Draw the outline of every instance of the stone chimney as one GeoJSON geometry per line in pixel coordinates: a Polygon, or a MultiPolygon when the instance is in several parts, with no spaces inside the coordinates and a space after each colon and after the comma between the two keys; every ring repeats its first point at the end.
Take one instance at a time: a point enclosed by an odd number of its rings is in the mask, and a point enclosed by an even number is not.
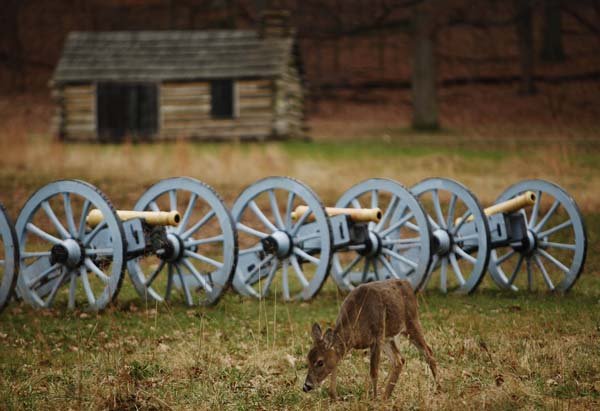
{"type": "Polygon", "coordinates": [[[259,33],[262,38],[290,37],[292,34],[290,23],[290,15],[289,11],[282,8],[270,7],[263,11],[261,15],[259,33]]]}

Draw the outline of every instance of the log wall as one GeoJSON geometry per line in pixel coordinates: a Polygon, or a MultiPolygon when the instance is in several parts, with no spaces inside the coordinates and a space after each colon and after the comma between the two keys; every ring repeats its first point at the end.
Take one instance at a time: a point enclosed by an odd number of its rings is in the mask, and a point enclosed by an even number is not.
{"type": "Polygon", "coordinates": [[[273,121],[273,80],[238,80],[234,82],[234,118],[226,119],[216,119],[211,117],[211,101],[210,82],[170,83],[163,83],[160,88],[160,125],[159,138],[171,139],[178,138],[209,139],[265,139],[271,136],[273,121]]]}
{"type": "Polygon", "coordinates": [[[305,132],[304,93],[299,73],[296,65],[291,60],[280,79],[276,79],[276,99],[275,108],[276,118],[274,127],[277,135],[282,138],[305,138],[305,132]]]}
{"type": "Polygon", "coordinates": [[[93,140],[97,138],[96,128],[95,87],[92,83],[85,85],[68,85],[54,89],[53,96],[57,104],[52,127],[54,132],[60,136],[68,139],[85,140],[93,140]]]}

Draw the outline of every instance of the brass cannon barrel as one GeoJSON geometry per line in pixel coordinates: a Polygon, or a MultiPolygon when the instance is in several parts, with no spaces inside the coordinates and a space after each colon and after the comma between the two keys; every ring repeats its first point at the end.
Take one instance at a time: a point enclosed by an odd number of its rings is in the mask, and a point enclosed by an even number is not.
{"type": "MultiPolygon", "coordinates": [[[[144,220],[148,224],[154,226],[177,226],[181,219],[181,217],[178,211],[141,211],[117,210],[118,217],[123,221],[139,218],[144,220]]],[[[103,216],[100,210],[95,209],[90,212],[86,218],[86,223],[91,227],[95,227],[103,221],[103,216]]]]}
{"type": "MultiPolygon", "coordinates": [[[[382,216],[382,212],[380,208],[344,208],[326,207],[325,210],[328,216],[344,215],[348,215],[353,222],[379,222],[382,216]]],[[[291,217],[295,220],[299,219],[302,215],[308,211],[308,206],[300,205],[292,212],[291,217]]],[[[314,214],[312,214],[306,219],[309,221],[314,221],[314,214]]]]}
{"type": "MultiPolygon", "coordinates": [[[[484,209],[484,215],[489,216],[501,213],[511,213],[519,210],[525,207],[530,206],[534,204],[536,200],[536,194],[532,191],[527,191],[511,199],[491,206],[484,209]]],[[[473,220],[473,216],[470,216],[466,221],[468,222],[473,220]]],[[[455,222],[457,225],[460,221],[459,217],[455,222]]]]}

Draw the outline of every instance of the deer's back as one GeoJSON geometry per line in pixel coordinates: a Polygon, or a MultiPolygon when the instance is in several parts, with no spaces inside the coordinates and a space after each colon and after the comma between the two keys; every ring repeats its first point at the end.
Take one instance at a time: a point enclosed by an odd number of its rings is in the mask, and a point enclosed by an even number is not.
{"type": "Polygon", "coordinates": [[[379,337],[389,338],[395,336],[405,329],[406,319],[416,315],[416,299],[409,283],[403,280],[387,280],[363,284],[354,289],[346,298],[341,306],[336,325],[336,331],[348,341],[349,345],[355,348],[367,348],[379,337]]]}

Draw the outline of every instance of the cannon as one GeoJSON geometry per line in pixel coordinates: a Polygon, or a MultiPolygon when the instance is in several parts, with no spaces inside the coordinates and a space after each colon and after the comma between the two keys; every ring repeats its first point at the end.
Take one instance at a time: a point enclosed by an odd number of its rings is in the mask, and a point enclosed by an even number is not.
{"type": "Polygon", "coordinates": [[[394,181],[381,179],[370,179],[352,188],[348,197],[341,199],[334,208],[324,208],[318,197],[304,184],[288,177],[271,177],[254,183],[243,191],[233,205],[232,214],[238,230],[240,241],[238,266],[233,281],[234,287],[240,294],[263,298],[273,285],[281,289],[284,300],[298,299],[305,300],[312,298],[320,289],[330,271],[341,288],[347,289],[353,287],[351,279],[360,274],[360,280],[366,281],[372,277],[379,279],[387,277],[408,278],[416,287],[422,281],[428,265],[430,236],[426,215],[416,198],[409,191],[394,181]],[[409,260],[391,250],[399,244],[415,244],[420,249],[415,260],[409,260]],[[363,208],[361,201],[368,201],[369,208],[363,208]]]}
{"type": "Polygon", "coordinates": [[[19,269],[19,250],[17,244],[17,239],[14,227],[11,220],[2,204],[0,204],[0,312],[5,308],[13,293],[16,283],[19,269]]]}
{"type": "Polygon", "coordinates": [[[482,209],[474,195],[460,183],[448,179],[432,178],[416,184],[412,189],[427,209],[434,236],[433,263],[421,288],[425,287],[434,275],[439,273],[439,287],[442,292],[472,293],[482,281],[485,272],[489,271],[494,281],[503,288],[518,290],[515,282],[525,262],[527,288],[534,289],[534,264],[539,271],[539,277],[549,290],[566,291],[572,286],[582,270],[587,246],[587,241],[583,220],[575,203],[560,187],[542,180],[527,180],[513,186],[500,196],[493,206],[482,209]],[[552,235],[568,238],[566,242],[556,242],[549,239],[552,235]],[[552,221],[561,220],[548,229],[542,229],[552,221]],[[551,254],[550,250],[560,253],[560,258],[551,254]],[[554,268],[549,270],[544,261],[554,268]],[[546,214],[539,218],[543,208],[546,214]]]}
{"type": "Polygon", "coordinates": [[[228,284],[236,261],[236,238],[231,218],[222,201],[210,187],[192,178],[174,178],[161,181],[147,190],[132,210],[116,210],[102,192],[90,184],[76,180],[66,180],[50,183],[33,194],[23,208],[17,220],[16,231],[19,245],[21,273],[18,278],[18,290],[23,299],[37,307],[50,307],[57,298],[63,285],[67,288],[63,294],[70,308],[80,307],[91,310],[101,310],[116,298],[122,283],[126,266],[137,291],[144,298],[159,301],[170,299],[173,287],[182,290],[187,305],[215,303],[228,284]],[[209,251],[211,258],[203,251],[202,246],[213,242],[221,245],[209,251]],[[185,213],[179,215],[178,204],[185,204],[185,213]],[[211,234],[205,238],[199,236],[211,234]]]}

